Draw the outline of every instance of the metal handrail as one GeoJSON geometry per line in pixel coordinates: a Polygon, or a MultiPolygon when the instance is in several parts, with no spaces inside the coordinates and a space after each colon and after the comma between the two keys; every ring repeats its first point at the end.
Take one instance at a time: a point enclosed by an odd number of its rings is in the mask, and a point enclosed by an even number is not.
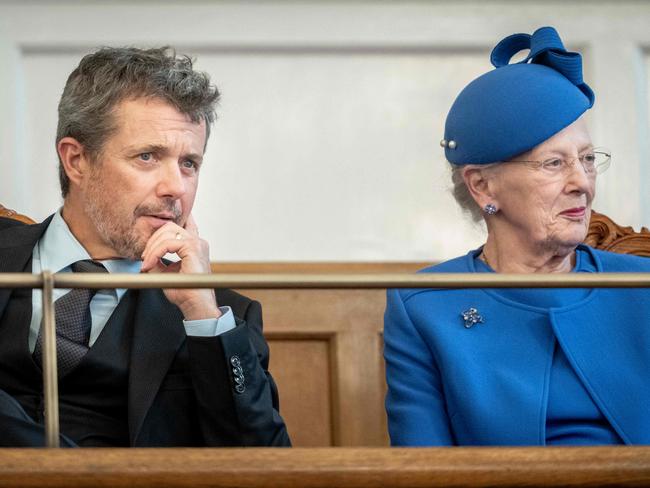
{"type": "MultiPolygon", "coordinates": [[[[95,289],[118,288],[242,288],[275,289],[345,289],[420,288],[609,288],[650,287],[650,273],[589,273],[523,274],[471,273],[433,273],[411,274],[400,273],[384,274],[235,274],[151,274],[57,273],[52,275],[54,288],[90,288],[95,289]]],[[[44,274],[0,273],[0,288],[43,288],[44,274]]]]}
{"type": "Polygon", "coordinates": [[[43,346],[42,355],[45,415],[46,421],[45,429],[46,447],[59,447],[59,416],[58,393],[58,375],[56,345],[55,311],[53,299],[54,282],[52,272],[45,271],[41,274],[43,282],[42,302],[43,312],[43,346]]]}
{"type": "Polygon", "coordinates": [[[486,273],[375,274],[264,274],[260,275],[244,274],[156,274],[52,273],[46,270],[39,274],[13,273],[0,273],[0,288],[41,288],[43,312],[43,369],[46,447],[59,447],[58,375],[57,369],[55,315],[52,292],[54,288],[88,288],[95,289],[118,288],[246,288],[269,289],[371,289],[394,288],[613,288],[650,287],[650,273],[502,274],[486,273]]]}

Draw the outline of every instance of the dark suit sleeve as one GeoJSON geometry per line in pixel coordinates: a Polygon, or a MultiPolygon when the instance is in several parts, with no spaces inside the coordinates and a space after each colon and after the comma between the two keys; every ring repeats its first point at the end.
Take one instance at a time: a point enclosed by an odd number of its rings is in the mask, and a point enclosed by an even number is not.
{"type": "Polygon", "coordinates": [[[206,446],[289,446],[290,442],[284,422],[280,415],[277,388],[268,370],[269,358],[269,349],[262,333],[262,315],[260,303],[253,301],[248,301],[244,311],[234,311],[244,317],[236,319],[237,325],[234,329],[216,337],[187,337],[190,370],[197,403],[198,421],[206,446]]]}

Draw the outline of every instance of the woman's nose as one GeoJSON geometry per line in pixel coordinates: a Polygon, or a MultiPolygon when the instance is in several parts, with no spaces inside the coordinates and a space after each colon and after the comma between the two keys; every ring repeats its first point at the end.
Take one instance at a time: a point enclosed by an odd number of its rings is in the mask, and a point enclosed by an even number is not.
{"type": "Polygon", "coordinates": [[[568,163],[566,167],[567,173],[567,182],[571,191],[577,190],[583,192],[589,191],[593,186],[595,180],[596,172],[591,168],[585,166],[578,156],[568,163]]]}

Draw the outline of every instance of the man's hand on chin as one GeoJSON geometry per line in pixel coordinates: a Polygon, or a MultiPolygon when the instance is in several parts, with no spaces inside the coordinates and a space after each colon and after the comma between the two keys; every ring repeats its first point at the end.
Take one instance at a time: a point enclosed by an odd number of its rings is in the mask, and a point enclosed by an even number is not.
{"type": "MultiPolygon", "coordinates": [[[[142,256],[142,273],[179,273],[183,274],[202,273],[210,273],[209,247],[207,242],[199,237],[197,225],[190,214],[184,228],[172,222],[167,223],[154,232],[147,243],[142,256]],[[161,260],[168,253],[175,253],[179,256],[180,261],[166,265],[161,260]]],[[[164,293],[168,300],[178,306],[182,312],[185,320],[196,320],[214,318],[218,318],[222,315],[218,307],[213,288],[206,289],[163,289],[164,293]]]]}

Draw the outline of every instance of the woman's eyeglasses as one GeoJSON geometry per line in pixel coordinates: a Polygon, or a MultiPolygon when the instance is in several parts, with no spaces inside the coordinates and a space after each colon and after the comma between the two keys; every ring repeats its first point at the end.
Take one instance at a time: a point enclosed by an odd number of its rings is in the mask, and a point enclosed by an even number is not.
{"type": "Polygon", "coordinates": [[[595,148],[575,158],[570,159],[556,158],[552,158],[542,161],[516,160],[506,161],[509,163],[521,163],[525,164],[533,169],[539,170],[548,175],[557,175],[570,173],[576,161],[580,162],[586,174],[590,175],[601,174],[609,168],[611,161],[611,151],[604,148],[595,148]]]}

